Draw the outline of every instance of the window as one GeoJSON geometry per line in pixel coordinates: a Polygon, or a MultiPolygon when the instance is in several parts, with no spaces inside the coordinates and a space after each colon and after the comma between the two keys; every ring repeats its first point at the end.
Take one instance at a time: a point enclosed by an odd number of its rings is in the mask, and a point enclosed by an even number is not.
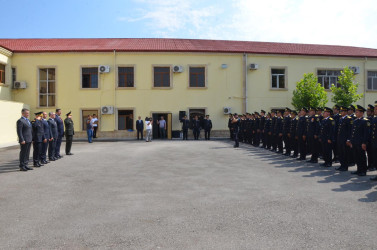
{"type": "Polygon", "coordinates": [[[98,68],[96,67],[93,67],[89,68],[82,68],[82,88],[98,88],[98,68]]]}
{"type": "Polygon", "coordinates": [[[5,84],[5,65],[1,64],[0,65],[0,83],[5,84]]]}
{"type": "Polygon", "coordinates": [[[284,89],[285,87],[285,69],[271,69],[271,88],[274,89],[284,89]]]}
{"type": "Polygon", "coordinates": [[[17,82],[16,73],[16,68],[12,68],[12,85],[16,80],[17,82]]]}
{"type": "Polygon", "coordinates": [[[377,92],[377,71],[368,71],[368,85],[367,89],[370,90],[376,90],[377,92]]]}
{"type": "Polygon", "coordinates": [[[170,87],[170,67],[154,67],[154,87],[170,87]]]}
{"type": "Polygon", "coordinates": [[[189,81],[190,87],[205,87],[205,67],[190,67],[189,72],[190,70],[190,77],[189,81]]]}
{"type": "Polygon", "coordinates": [[[326,89],[330,89],[332,85],[333,84],[338,87],[339,87],[338,80],[338,76],[342,75],[340,70],[318,70],[317,73],[318,78],[318,82],[326,89]]]}
{"type": "Polygon", "coordinates": [[[133,123],[134,125],[133,118],[133,110],[118,110],[118,130],[133,130],[133,123]]]}
{"type": "Polygon", "coordinates": [[[134,87],[134,67],[118,67],[118,87],[134,87]]]}
{"type": "Polygon", "coordinates": [[[55,105],[55,69],[53,68],[40,68],[39,71],[39,106],[42,107],[54,107],[55,105]]]}

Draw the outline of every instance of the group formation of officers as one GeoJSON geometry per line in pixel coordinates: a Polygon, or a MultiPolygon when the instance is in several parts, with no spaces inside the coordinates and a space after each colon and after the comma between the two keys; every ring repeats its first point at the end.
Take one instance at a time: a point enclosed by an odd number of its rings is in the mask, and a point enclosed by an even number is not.
{"type": "MultiPolygon", "coordinates": [[[[377,100],[374,106],[369,104],[367,109],[359,105],[352,105],[349,107],[343,107],[336,105],[332,108],[302,108],[299,113],[288,108],[284,110],[273,110],[267,114],[263,109],[260,114],[257,111],[252,114],[248,113],[243,115],[234,114],[230,114],[228,124],[231,138],[235,141],[234,147],[239,147],[239,142],[243,142],[294,158],[301,161],[305,161],[307,156],[311,154],[310,163],[317,163],[320,156],[325,161],[320,166],[331,167],[333,162],[339,162],[341,166],[335,169],[341,171],[348,171],[348,167],[357,165],[357,170],[350,173],[365,177],[367,171],[375,171],[377,168],[377,100]],[[364,112],[368,112],[365,118],[364,112]]],[[[370,179],[377,182],[377,176],[370,179]]]]}
{"type": "Polygon", "coordinates": [[[35,119],[32,121],[29,120],[30,112],[28,109],[22,109],[22,117],[17,122],[17,132],[21,149],[19,157],[19,165],[20,171],[24,171],[33,170],[34,167],[40,167],[53,161],[61,159],[60,150],[63,136],[66,135],[66,155],[72,155],[71,150],[72,141],[74,133],[74,124],[73,124],[71,112],[66,114],[67,118],[63,121],[61,118],[61,110],[56,108],[56,112],[49,112],[48,117],[46,112],[41,112],[35,113],[35,119]],[[33,168],[28,166],[31,148],[33,144],[33,168]]]}

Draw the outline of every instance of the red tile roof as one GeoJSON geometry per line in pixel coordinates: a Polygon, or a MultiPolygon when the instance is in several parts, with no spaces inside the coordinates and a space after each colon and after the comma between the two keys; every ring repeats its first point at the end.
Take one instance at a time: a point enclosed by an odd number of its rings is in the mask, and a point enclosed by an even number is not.
{"type": "Polygon", "coordinates": [[[0,39],[0,46],[1,46],[13,52],[18,53],[49,52],[108,52],[113,50],[127,52],[199,52],[234,53],[274,54],[295,55],[328,56],[357,57],[373,57],[377,58],[377,49],[345,46],[305,44],[282,43],[239,41],[213,40],[179,39],[157,39],[121,38],[105,38],[103,39],[0,39]]]}

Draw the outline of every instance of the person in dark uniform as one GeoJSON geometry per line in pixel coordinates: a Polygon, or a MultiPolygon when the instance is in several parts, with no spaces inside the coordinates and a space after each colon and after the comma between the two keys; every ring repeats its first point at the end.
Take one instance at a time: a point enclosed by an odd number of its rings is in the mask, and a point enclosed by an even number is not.
{"type": "Polygon", "coordinates": [[[246,141],[246,119],[245,115],[240,115],[240,126],[239,137],[239,141],[242,142],[246,141]]]}
{"type": "Polygon", "coordinates": [[[307,124],[307,117],[306,115],[308,111],[307,109],[303,107],[300,112],[300,116],[297,125],[297,132],[298,144],[300,156],[297,160],[306,160],[307,150],[307,144],[306,146],[307,138],[307,130],[306,132],[307,124]]]}
{"type": "Polygon", "coordinates": [[[235,143],[234,145],[234,148],[239,147],[239,140],[238,135],[240,127],[240,120],[237,113],[236,112],[233,116],[233,119],[231,123],[232,125],[234,136],[233,134],[235,143]]]}
{"type": "Polygon", "coordinates": [[[270,150],[276,152],[277,148],[277,141],[275,135],[275,127],[277,118],[276,116],[276,112],[275,110],[271,110],[271,147],[273,148],[270,150]]]}
{"type": "Polygon", "coordinates": [[[339,123],[339,120],[341,116],[339,113],[340,111],[340,107],[339,105],[335,105],[333,108],[333,116],[332,116],[335,121],[335,136],[333,144],[333,153],[334,157],[332,161],[336,163],[337,162],[339,161],[338,157],[337,142],[337,135],[339,123]]]}
{"type": "Polygon", "coordinates": [[[291,111],[291,115],[290,128],[289,132],[288,137],[290,140],[290,150],[293,151],[293,155],[290,157],[294,158],[297,158],[298,156],[298,146],[297,127],[298,121],[297,112],[295,111],[291,111]]]}
{"type": "Polygon", "coordinates": [[[49,143],[52,137],[51,132],[47,119],[47,113],[45,112],[43,112],[42,122],[44,131],[44,135],[47,140],[47,141],[42,144],[42,148],[41,152],[40,159],[41,164],[47,164],[50,162],[48,161],[46,156],[49,143]]]}
{"type": "MultiPolygon", "coordinates": [[[[372,152],[374,156],[377,156],[377,102],[376,100],[374,107],[374,115],[372,120],[371,121],[371,130],[370,143],[372,148],[372,152]]],[[[373,157],[373,159],[372,166],[377,169],[377,157],[373,157]]],[[[373,181],[377,181],[377,176],[374,177],[370,179],[373,181]]]]}
{"type": "Polygon", "coordinates": [[[253,145],[254,143],[256,132],[256,128],[255,124],[256,126],[255,114],[253,113],[252,112],[251,117],[250,123],[251,137],[250,144],[253,145]]]}
{"type": "Polygon", "coordinates": [[[320,118],[316,113],[316,108],[312,107],[309,112],[309,118],[307,121],[307,137],[308,141],[307,141],[311,155],[312,153],[311,158],[308,162],[313,163],[318,163],[319,152],[320,150],[319,138],[318,138],[320,130],[320,118]]]}
{"type": "Polygon", "coordinates": [[[233,133],[232,128],[233,130],[232,124],[233,116],[230,112],[228,122],[228,126],[230,134],[230,139],[234,140],[232,139],[234,139],[233,137],[233,133]]]}
{"type": "Polygon", "coordinates": [[[198,116],[195,116],[193,122],[193,128],[194,140],[199,140],[201,125],[199,119],[198,121],[198,116]]]}
{"type": "Polygon", "coordinates": [[[332,165],[332,151],[333,147],[332,143],[334,142],[335,134],[335,120],[331,117],[332,109],[327,107],[324,108],[323,118],[321,122],[319,140],[322,146],[322,155],[325,162],[321,165],[325,167],[331,167],[332,165]]]}
{"type": "MultiPolygon", "coordinates": [[[[373,153],[371,142],[371,140],[369,140],[367,144],[367,167],[368,171],[375,171],[376,169],[373,165],[373,158],[376,157],[373,153]]],[[[372,120],[374,119],[374,106],[370,104],[369,103],[367,110],[367,118],[372,124],[372,120]]]]}
{"type": "Polygon", "coordinates": [[[63,157],[63,156],[60,155],[60,149],[62,141],[62,139],[64,136],[64,123],[61,117],[61,109],[56,109],[55,118],[56,124],[57,122],[58,133],[58,137],[54,139],[56,139],[55,158],[59,159],[63,157]]]}
{"type": "Polygon", "coordinates": [[[356,107],[354,105],[350,105],[348,109],[348,114],[354,121],[356,118],[355,113],[356,107]]]}
{"type": "Polygon", "coordinates": [[[190,126],[190,123],[189,118],[188,120],[186,114],[181,121],[182,125],[183,139],[183,140],[187,140],[188,138],[188,130],[190,126]]]}
{"type": "Polygon", "coordinates": [[[323,111],[324,109],[320,107],[316,108],[316,115],[319,117],[320,121],[321,122],[323,118],[323,111]]]}
{"type": "Polygon", "coordinates": [[[349,116],[348,115],[348,107],[340,107],[340,114],[341,116],[338,123],[338,129],[336,133],[337,149],[339,162],[342,165],[335,170],[342,171],[348,171],[349,163],[349,155],[352,154],[351,148],[347,145],[347,141],[350,141],[352,131],[353,119],[349,116]]]}
{"type": "Polygon", "coordinates": [[[283,121],[282,114],[280,110],[278,110],[275,124],[274,132],[277,148],[277,153],[283,153],[283,121]]]}
{"type": "Polygon", "coordinates": [[[292,118],[291,117],[291,109],[287,107],[285,110],[283,121],[283,140],[285,147],[286,151],[284,155],[286,156],[290,156],[291,154],[291,139],[288,135],[290,134],[291,122],[292,118]]]}
{"type": "Polygon", "coordinates": [[[32,132],[33,138],[33,167],[40,167],[44,165],[40,163],[40,156],[42,152],[42,145],[47,142],[47,139],[45,138],[43,126],[42,120],[41,122],[43,112],[38,112],[34,114],[36,115],[35,120],[33,123],[33,134],[32,132]]]}
{"type": "Polygon", "coordinates": [[[137,138],[138,141],[139,139],[140,138],[141,138],[142,141],[143,139],[144,123],[144,121],[140,119],[142,118],[139,116],[137,121],[136,122],[137,138]],[[140,137],[138,136],[140,135],[140,137]]]}
{"type": "Polygon", "coordinates": [[[209,114],[208,116],[207,114],[204,120],[204,124],[205,138],[206,140],[210,140],[210,134],[212,127],[212,122],[209,118],[209,114]]]}
{"type": "Polygon", "coordinates": [[[72,116],[71,111],[65,115],[68,117],[64,120],[65,129],[66,143],[66,147],[65,149],[66,155],[73,155],[73,153],[71,153],[71,148],[73,139],[74,131],[74,124],[72,120],[72,116]]]}
{"type": "Polygon", "coordinates": [[[267,113],[267,114],[264,127],[265,141],[266,145],[265,149],[270,150],[271,148],[271,134],[272,136],[271,130],[271,126],[272,122],[271,117],[271,113],[267,113]]]}
{"type": "Polygon", "coordinates": [[[50,128],[51,134],[51,139],[49,142],[49,147],[48,156],[50,161],[54,161],[59,159],[57,158],[56,157],[56,145],[58,136],[58,129],[56,121],[56,116],[54,112],[49,112],[49,117],[48,123],[50,128]]]}
{"type": "Polygon", "coordinates": [[[362,117],[364,116],[365,108],[357,104],[356,113],[356,118],[353,123],[352,129],[352,133],[350,141],[348,141],[348,145],[353,151],[356,161],[357,167],[357,171],[352,172],[352,174],[356,174],[360,176],[365,176],[367,171],[366,152],[367,143],[369,139],[370,121],[366,118],[362,117]]]}
{"type": "Polygon", "coordinates": [[[19,164],[20,171],[25,171],[32,170],[34,169],[28,166],[28,165],[32,140],[32,125],[29,119],[30,111],[25,108],[21,110],[22,116],[19,120],[18,119],[16,124],[17,128],[17,133],[20,145],[19,164]]]}
{"type": "Polygon", "coordinates": [[[266,119],[266,111],[262,110],[261,109],[260,123],[260,127],[259,125],[260,131],[260,135],[261,141],[262,143],[261,148],[265,148],[266,146],[264,130],[266,119]]]}
{"type": "Polygon", "coordinates": [[[250,113],[247,113],[246,116],[246,143],[251,144],[252,144],[252,137],[253,139],[252,132],[252,117],[250,113]]]}

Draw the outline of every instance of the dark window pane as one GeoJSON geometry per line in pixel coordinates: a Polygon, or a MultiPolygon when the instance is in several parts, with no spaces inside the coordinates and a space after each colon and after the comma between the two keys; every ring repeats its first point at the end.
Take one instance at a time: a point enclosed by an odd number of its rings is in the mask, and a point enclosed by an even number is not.
{"type": "Polygon", "coordinates": [[[271,69],[271,73],[274,74],[284,74],[285,73],[285,69],[271,69]]]}
{"type": "Polygon", "coordinates": [[[47,106],[47,96],[45,95],[40,95],[39,101],[39,105],[40,107],[44,107],[47,106]]]}
{"type": "Polygon", "coordinates": [[[45,80],[44,82],[40,82],[40,87],[39,92],[42,94],[46,94],[47,92],[47,83],[45,80]]]}
{"type": "Polygon", "coordinates": [[[370,90],[372,90],[372,82],[373,80],[370,76],[368,79],[368,87],[366,87],[370,90]]]}
{"type": "Polygon", "coordinates": [[[134,68],[132,67],[119,67],[118,70],[119,73],[132,73],[134,72],[134,68]]]}
{"type": "Polygon", "coordinates": [[[98,74],[92,74],[91,77],[91,88],[98,88],[98,74]]]}
{"type": "Polygon", "coordinates": [[[272,88],[277,88],[277,76],[272,76],[272,88]]]}
{"type": "Polygon", "coordinates": [[[82,77],[82,88],[90,88],[90,75],[88,74],[83,74],[82,77]]]}
{"type": "Polygon", "coordinates": [[[42,80],[47,80],[47,69],[40,69],[39,72],[39,79],[42,80]]]}
{"type": "Polygon", "coordinates": [[[374,78],[373,81],[373,90],[377,90],[377,78],[374,78]]]}
{"type": "Polygon", "coordinates": [[[319,76],[318,79],[318,83],[322,84],[320,85],[323,86],[323,76],[319,76]]]}
{"type": "Polygon", "coordinates": [[[55,81],[49,81],[48,84],[48,91],[51,95],[52,92],[54,95],[55,91],[55,81]]]}
{"type": "Polygon", "coordinates": [[[132,67],[119,67],[118,70],[119,87],[134,87],[134,68],[132,67]]]}
{"type": "Polygon", "coordinates": [[[55,80],[55,69],[48,69],[48,80],[55,80]]]}
{"type": "Polygon", "coordinates": [[[12,68],[12,83],[13,83],[17,80],[16,77],[16,68],[12,68]]]}
{"type": "Polygon", "coordinates": [[[324,87],[325,89],[329,89],[329,77],[324,77],[324,87]]]}
{"type": "Polygon", "coordinates": [[[318,77],[320,75],[326,75],[326,70],[318,70],[317,73],[318,77]]]}
{"type": "Polygon", "coordinates": [[[170,68],[168,67],[154,67],[154,87],[170,87],[170,68]]]}
{"type": "Polygon", "coordinates": [[[55,106],[55,95],[49,95],[48,98],[48,104],[51,108],[51,106],[55,106]]]}
{"type": "Polygon", "coordinates": [[[205,87],[205,68],[203,67],[190,67],[190,87],[205,87]]]}
{"type": "Polygon", "coordinates": [[[125,81],[126,77],[127,76],[123,74],[119,74],[119,82],[118,86],[121,87],[126,87],[125,81]]]}
{"type": "Polygon", "coordinates": [[[82,73],[85,74],[83,73],[90,74],[98,74],[98,68],[94,67],[90,68],[82,68],[82,73]]]}
{"type": "Polygon", "coordinates": [[[279,88],[285,88],[285,76],[284,75],[280,75],[279,78],[279,88]]]}
{"type": "Polygon", "coordinates": [[[127,77],[127,87],[134,87],[134,77],[133,72],[132,74],[128,74],[127,77]]]}

